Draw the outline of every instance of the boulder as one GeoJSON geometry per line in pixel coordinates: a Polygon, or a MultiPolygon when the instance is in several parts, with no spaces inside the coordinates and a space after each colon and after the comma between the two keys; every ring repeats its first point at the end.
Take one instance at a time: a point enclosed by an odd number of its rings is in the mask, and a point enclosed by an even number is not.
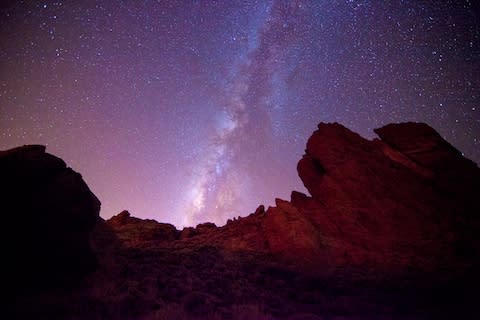
{"type": "Polygon", "coordinates": [[[96,268],[96,259],[90,245],[90,235],[99,216],[100,202],[90,190],[82,178],[80,174],[67,167],[64,161],[46,152],[45,146],[37,145],[31,145],[0,152],[0,192],[2,199],[7,250],[3,260],[9,271],[9,278],[15,282],[15,290],[23,292],[75,285],[87,274],[96,268]]]}

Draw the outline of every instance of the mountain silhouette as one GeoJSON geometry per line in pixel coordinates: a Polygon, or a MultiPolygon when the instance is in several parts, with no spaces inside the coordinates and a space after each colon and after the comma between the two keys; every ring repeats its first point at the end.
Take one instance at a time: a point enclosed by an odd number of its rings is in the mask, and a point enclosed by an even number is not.
{"type": "Polygon", "coordinates": [[[0,152],[1,191],[6,231],[7,290],[15,295],[9,311],[18,319],[42,318],[77,319],[450,319],[454,318],[475,319],[480,316],[476,303],[476,292],[479,284],[480,248],[480,170],[475,163],[467,159],[428,125],[421,123],[390,124],[375,130],[379,138],[369,141],[337,123],[321,124],[308,140],[305,152],[297,167],[298,173],[310,195],[293,191],[290,200],[276,199],[275,206],[266,208],[261,204],[254,213],[227,221],[223,227],[208,223],[179,230],[170,224],[136,218],[126,210],[105,221],[99,217],[100,203],[79,175],[58,158],[47,153],[44,146],[25,146],[0,152]]]}

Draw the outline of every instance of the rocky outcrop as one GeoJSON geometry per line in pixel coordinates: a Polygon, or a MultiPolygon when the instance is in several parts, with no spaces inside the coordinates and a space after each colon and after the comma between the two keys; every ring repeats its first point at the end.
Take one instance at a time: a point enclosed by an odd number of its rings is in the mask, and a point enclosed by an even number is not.
{"type": "Polygon", "coordinates": [[[480,253],[478,237],[479,218],[474,212],[480,212],[479,202],[480,178],[478,167],[441,138],[434,130],[424,124],[407,123],[387,126],[376,130],[381,136],[388,131],[386,140],[367,140],[338,124],[321,124],[308,141],[305,154],[298,164],[299,175],[311,196],[294,191],[290,201],[276,199],[276,206],[265,210],[262,205],[250,216],[229,221],[225,226],[218,228],[211,227],[208,232],[199,232],[195,229],[185,229],[182,237],[191,246],[212,245],[232,251],[262,252],[305,269],[314,270],[320,273],[333,272],[346,267],[400,273],[407,271],[428,272],[443,269],[463,269],[478,265],[480,253]],[[411,152],[423,148],[422,160],[417,159],[411,152]],[[407,142],[401,139],[407,135],[407,142]]]}
{"type": "Polygon", "coordinates": [[[268,209],[265,216],[262,227],[268,252],[281,257],[282,259],[291,260],[301,264],[302,266],[306,266],[306,264],[313,263],[318,266],[322,263],[322,268],[326,266],[326,261],[321,261],[324,256],[324,244],[322,241],[322,236],[310,217],[288,202],[280,199],[276,199],[276,206],[268,209]]]}
{"type": "Polygon", "coordinates": [[[404,123],[402,124],[391,124],[375,130],[382,140],[384,153],[389,154],[388,150],[395,150],[404,156],[405,161],[396,161],[418,172],[423,173],[435,189],[437,195],[444,198],[448,198],[453,207],[449,207],[446,211],[457,212],[457,218],[468,219],[470,224],[478,225],[478,213],[479,204],[477,200],[480,183],[478,165],[466,158],[456,149],[441,137],[434,129],[423,123],[404,123]]]}
{"type": "Polygon", "coordinates": [[[68,277],[77,278],[91,269],[92,254],[87,243],[89,231],[98,220],[91,238],[99,258],[99,268],[85,279],[82,291],[54,297],[55,307],[46,305],[42,299],[30,299],[28,319],[53,314],[59,318],[148,319],[256,319],[448,319],[453,318],[476,319],[480,317],[476,304],[476,292],[480,282],[480,200],[480,169],[425,124],[403,123],[376,129],[380,139],[367,140],[339,124],[320,124],[308,141],[304,155],[296,168],[310,195],[293,191],[289,201],[276,199],[274,207],[260,206],[248,216],[235,218],[220,227],[207,223],[177,231],[173,225],[135,218],[126,210],[104,222],[98,218],[98,202],[80,178],[59,159],[47,154],[41,146],[25,147],[0,153],[1,170],[8,176],[1,193],[6,195],[8,212],[21,213],[8,223],[21,231],[23,257],[21,271],[33,279],[45,274],[52,278],[52,262],[36,261],[45,255],[57,263],[68,277]],[[38,262],[41,269],[30,268],[38,262]]]}
{"type": "Polygon", "coordinates": [[[31,145],[0,152],[0,192],[2,200],[4,235],[7,235],[4,245],[7,249],[2,260],[9,270],[8,274],[15,291],[22,292],[69,286],[79,282],[86,274],[94,270],[96,263],[95,255],[91,248],[89,236],[99,216],[100,202],[92,193],[79,174],[68,168],[62,160],[45,152],[45,146],[31,145]]]}
{"type": "Polygon", "coordinates": [[[216,225],[214,223],[206,222],[207,223],[202,223],[198,225],[197,224],[196,230],[198,234],[201,234],[208,233],[211,231],[216,229],[216,225]]]}
{"type": "Polygon", "coordinates": [[[323,274],[347,267],[401,273],[408,269],[424,272],[448,268],[454,269],[471,267],[479,262],[480,246],[477,234],[480,223],[476,212],[480,212],[480,171],[476,165],[445,141],[428,125],[420,123],[392,124],[375,130],[381,139],[367,140],[339,124],[322,124],[308,140],[305,154],[297,165],[298,173],[311,196],[294,191],[290,201],[276,199],[276,205],[265,210],[263,206],[247,217],[229,220],[225,226],[219,228],[210,223],[201,224],[194,228],[185,228],[181,233],[172,226],[135,218],[124,212],[108,221],[124,241],[136,244],[141,237],[152,245],[168,246],[177,238],[185,242],[174,245],[194,248],[208,245],[232,251],[261,252],[297,266],[323,274]]]}
{"type": "Polygon", "coordinates": [[[374,130],[385,144],[398,151],[419,165],[435,172],[440,172],[444,170],[461,170],[465,167],[474,168],[474,163],[463,158],[460,152],[441,137],[434,129],[423,123],[418,123],[408,122],[410,123],[390,124],[374,130]]]}
{"type": "Polygon", "coordinates": [[[179,232],[173,225],[164,223],[159,223],[154,220],[145,220],[134,217],[132,217],[128,211],[122,211],[122,212],[106,221],[107,225],[113,229],[119,239],[127,246],[132,247],[143,247],[153,245],[157,245],[162,242],[170,242],[179,238],[179,232]]]}
{"type": "Polygon", "coordinates": [[[313,220],[325,246],[324,251],[330,264],[335,266],[350,265],[359,265],[398,271],[405,268],[431,269],[466,265],[479,262],[478,240],[473,231],[467,232],[469,239],[465,239],[465,230],[472,228],[478,231],[479,219],[471,214],[480,211],[480,202],[475,200],[480,196],[480,172],[477,166],[446,142],[431,128],[425,124],[415,123],[405,123],[386,126],[376,130],[382,141],[369,141],[338,124],[321,124],[308,141],[305,154],[298,164],[299,175],[312,197],[302,197],[292,194],[292,203],[313,220]],[[466,249],[469,253],[467,261],[460,259],[466,249]]]}

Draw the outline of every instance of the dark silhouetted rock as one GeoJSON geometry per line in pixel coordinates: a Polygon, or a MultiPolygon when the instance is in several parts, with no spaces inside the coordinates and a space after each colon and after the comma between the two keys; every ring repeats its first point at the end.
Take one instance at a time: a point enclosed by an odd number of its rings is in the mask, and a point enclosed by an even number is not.
{"type": "Polygon", "coordinates": [[[92,193],[79,174],[68,168],[62,160],[45,152],[45,146],[31,145],[0,152],[0,192],[2,200],[4,234],[8,235],[5,244],[8,248],[7,253],[2,260],[9,271],[8,277],[14,284],[15,291],[22,292],[41,290],[45,288],[65,287],[78,283],[86,274],[94,270],[96,263],[95,255],[91,249],[89,236],[94,227],[99,215],[100,202],[92,193]]]}
{"type": "MultiPolygon", "coordinates": [[[[466,159],[462,159],[461,153],[442,138],[435,130],[424,123],[420,123],[408,122],[410,123],[390,124],[374,130],[384,143],[403,154],[421,166],[437,171],[453,169],[449,166],[455,163],[460,164],[464,167],[467,163],[466,159]]],[[[467,166],[472,166],[472,162],[467,166]]]]}
{"type": "MultiPolygon", "coordinates": [[[[374,319],[479,319],[480,315],[476,299],[480,278],[480,169],[425,124],[411,123],[389,125],[376,130],[380,138],[369,141],[339,124],[322,123],[308,140],[305,154],[297,165],[299,175],[310,195],[292,191],[290,201],[276,199],[274,207],[260,206],[249,216],[230,220],[223,226],[205,223],[178,231],[171,225],[135,218],[125,211],[104,222],[99,218],[91,240],[100,257],[98,269],[83,282],[83,291],[68,294],[53,307],[40,301],[44,309],[25,318],[48,318],[53,308],[63,307],[62,318],[143,319],[374,319]]],[[[81,214],[96,203],[82,182],[80,188],[69,188],[77,178],[57,178],[74,175],[61,160],[44,153],[44,149],[34,146],[0,154],[2,169],[12,177],[2,192],[9,199],[7,212],[24,212],[28,206],[33,225],[17,220],[14,225],[25,234],[26,227],[33,229],[29,242],[41,237],[45,228],[58,238],[71,239],[58,230],[70,230],[77,225],[83,226],[81,239],[85,239],[94,222],[81,214]],[[64,208],[82,208],[51,215],[46,208],[57,208],[60,202],[64,208]],[[8,173],[26,160],[32,161],[14,174],[8,173]],[[57,193],[68,195],[64,202],[57,199],[57,193]],[[51,186],[62,186],[62,191],[51,186]]],[[[64,261],[84,257],[87,250],[75,250],[64,261]]],[[[54,240],[36,247],[42,253],[54,247],[54,240]]],[[[53,259],[63,259],[65,252],[53,259]]]]}
{"type": "Polygon", "coordinates": [[[114,227],[119,228],[132,223],[139,222],[140,219],[133,217],[132,218],[130,214],[126,209],[118,214],[114,216],[113,216],[108,220],[108,224],[114,227]]]}
{"type": "Polygon", "coordinates": [[[259,205],[261,206],[258,206],[254,213],[256,215],[260,215],[264,213],[265,213],[265,209],[264,205],[259,205]]]}

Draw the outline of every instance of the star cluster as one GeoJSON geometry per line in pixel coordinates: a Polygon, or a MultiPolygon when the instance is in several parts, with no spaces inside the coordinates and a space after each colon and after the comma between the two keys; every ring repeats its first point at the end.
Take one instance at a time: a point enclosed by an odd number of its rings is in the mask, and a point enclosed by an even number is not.
{"type": "Polygon", "coordinates": [[[248,215],[260,204],[272,204],[275,197],[288,198],[291,190],[305,191],[296,173],[296,163],[303,153],[306,141],[319,122],[339,122],[369,138],[374,138],[373,129],[391,122],[425,121],[473,161],[480,163],[480,28],[478,7],[469,1],[272,1],[13,1],[2,5],[0,25],[0,150],[26,144],[46,144],[48,152],[59,156],[82,175],[102,203],[101,215],[106,219],[126,208],[137,216],[185,226],[207,221],[224,224],[229,217],[248,215]]]}

